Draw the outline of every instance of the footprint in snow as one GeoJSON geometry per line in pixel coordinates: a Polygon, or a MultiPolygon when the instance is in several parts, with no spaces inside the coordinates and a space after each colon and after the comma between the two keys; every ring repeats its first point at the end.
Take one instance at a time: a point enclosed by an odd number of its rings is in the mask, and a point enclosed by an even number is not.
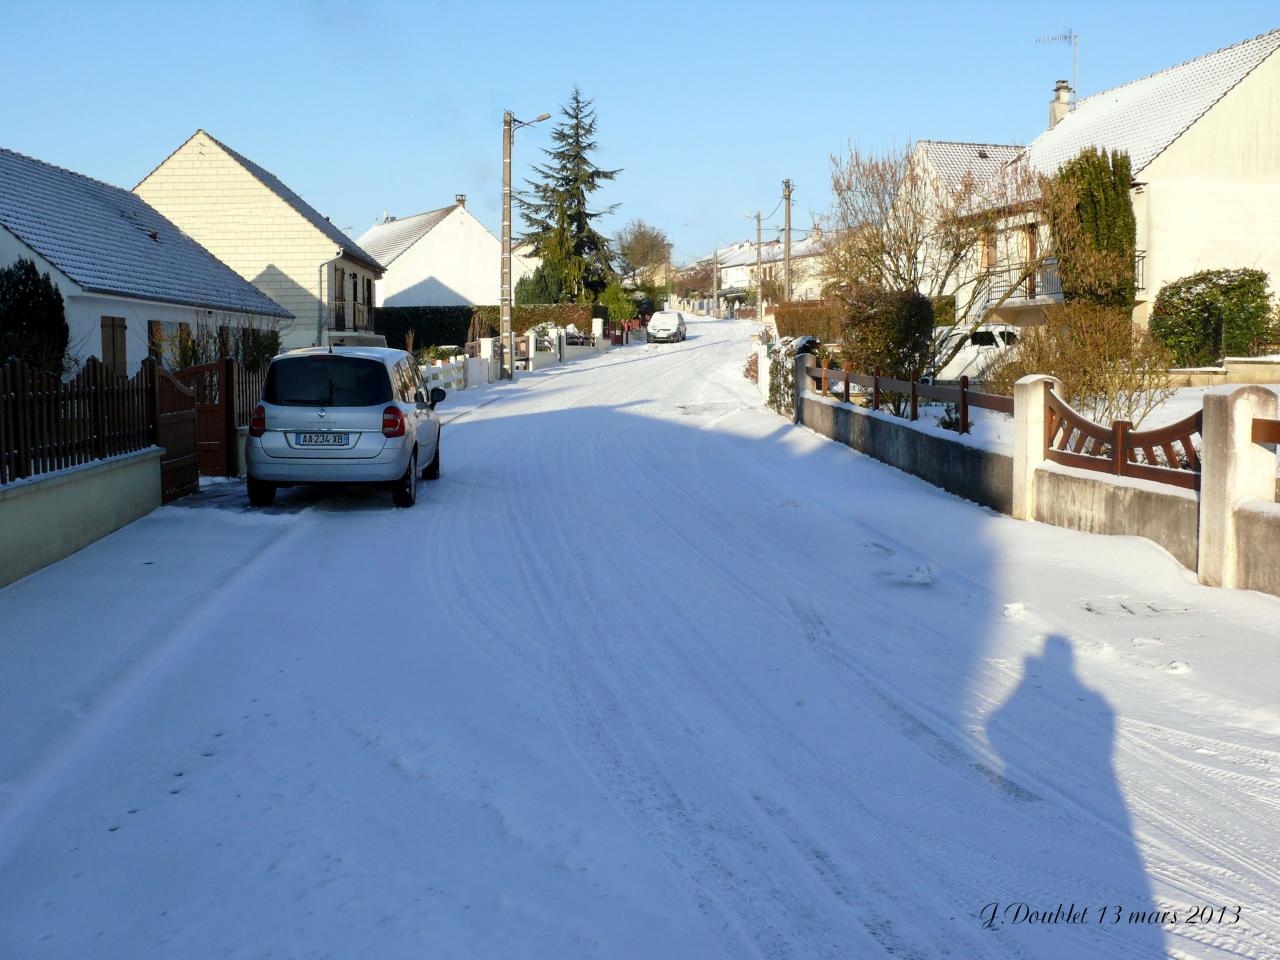
{"type": "Polygon", "coordinates": [[[1137,647],[1164,645],[1166,641],[1160,638],[1154,637],[1135,637],[1131,639],[1131,644],[1137,647]]]}
{"type": "Polygon", "coordinates": [[[1177,674],[1182,674],[1190,672],[1190,667],[1187,663],[1180,661],[1171,661],[1162,668],[1167,672],[1177,674]]]}
{"type": "Polygon", "coordinates": [[[1025,604],[1021,602],[1014,602],[1003,605],[1003,618],[1010,619],[1020,618],[1025,614],[1026,610],[1025,604]]]}

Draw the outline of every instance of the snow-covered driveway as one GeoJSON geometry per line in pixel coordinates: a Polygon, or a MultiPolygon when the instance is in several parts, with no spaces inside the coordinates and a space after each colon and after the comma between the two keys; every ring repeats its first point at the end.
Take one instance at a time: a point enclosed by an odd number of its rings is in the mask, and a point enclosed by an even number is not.
{"type": "Polygon", "coordinates": [[[414,511],[395,511],[385,493],[284,491],[273,511],[248,512],[234,484],[160,510],[71,558],[0,591],[0,958],[826,958],[1280,957],[1280,599],[1204,588],[1150,542],[1083,535],[999,517],[790,425],[763,408],[741,374],[747,327],[701,322],[683,345],[633,346],[493,388],[445,430],[442,481],[423,485],[414,511]],[[1058,918],[1055,924],[1019,922],[1018,902],[1058,918]],[[1130,915],[1157,906],[1177,913],[1154,923],[1130,915]],[[1208,923],[1186,921],[1195,907],[1213,908],[1208,923]]]}

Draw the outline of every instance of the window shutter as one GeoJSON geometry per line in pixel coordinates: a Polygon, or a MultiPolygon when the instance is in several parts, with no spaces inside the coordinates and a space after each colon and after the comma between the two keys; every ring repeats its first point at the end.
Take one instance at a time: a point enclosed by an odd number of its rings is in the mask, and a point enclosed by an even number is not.
{"type": "Polygon", "coordinates": [[[101,320],[101,352],[103,365],[114,375],[123,376],[127,371],[126,322],[124,318],[103,316],[101,320]]]}
{"type": "Polygon", "coordinates": [[[162,361],[164,346],[164,329],[161,321],[152,320],[148,322],[149,340],[149,355],[158,362],[162,361]]]}

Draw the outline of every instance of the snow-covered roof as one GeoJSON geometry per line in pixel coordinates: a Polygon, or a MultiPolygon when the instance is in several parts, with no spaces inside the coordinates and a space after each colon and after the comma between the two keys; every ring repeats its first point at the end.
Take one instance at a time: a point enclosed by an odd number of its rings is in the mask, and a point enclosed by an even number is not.
{"type": "Polygon", "coordinates": [[[379,274],[383,272],[383,265],[369,254],[274,175],[205,131],[199,130],[240,164],[246,170],[291,207],[312,225],[341,248],[346,256],[368,267],[379,274]]]}
{"type": "Polygon", "coordinates": [[[388,266],[411,246],[433,229],[461,205],[456,203],[446,207],[403,218],[391,218],[381,223],[376,224],[359,237],[358,243],[384,266],[388,266]]]}
{"type": "MultiPolygon", "coordinates": [[[[717,261],[721,269],[743,266],[753,266],[756,262],[756,244],[752,241],[741,241],[716,250],[717,261]]],[[[817,255],[822,252],[820,235],[813,234],[808,237],[792,241],[791,249],[792,260],[817,255]]],[[[760,242],[760,261],[764,263],[781,262],[784,258],[784,246],[780,238],[760,242]]],[[[711,255],[695,260],[690,266],[710,263],[711,255]]]]}
{"type": "Polygon", "coordinates": [[[917,148],[923,152],[930,164],[953,192],[964,186],[966,174],[970,177],[971,184],[981,184],[991,181],[1004,165],[1017,158],[1026,147],[1019,145],[922,140],[917,142],[917,148]]]}
{"type": "Polygon", "coordinates": [[[1280,47],[1280,30],[1273,31],[1080,100],[1075,109],[1051,129],[1038,136],[1027,149],[1033,169],[1049,174],[1090,146],[1128,152],[1134,174],[1140,172],[1227,93],[1280,47]]]}
{"type": "Polygon", "coordinates": [[[292,315],[228,267],[132,192],[0,147],[0,224],[87,291],[170,303],[290,319],[292,315]]]}

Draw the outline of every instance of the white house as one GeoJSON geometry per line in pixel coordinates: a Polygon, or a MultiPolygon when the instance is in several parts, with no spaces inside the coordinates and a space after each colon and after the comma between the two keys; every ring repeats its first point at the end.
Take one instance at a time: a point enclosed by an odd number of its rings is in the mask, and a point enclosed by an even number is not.
{"type": "MultiPolygon", "coordinates": [[[[453,205],[407,217],[387,217],[359,236],[358,244],[382,264],[386,272],[375,286],[376,306],[436,306],[498,303],[501,283],[501,243],[466,207],[466,195],[458,194],[453,205]]],[[[511,281],[513,285],[534,270],[533,265],[513,249],[511,281]]]]}
{"type": "MultiPolygon", "coordinates": [[[[1050,104],[1048,129],[1032,141],[1022,159],[1037,173],[1051,174],[1088,147],[1129,153],[1133,182],[1131,192],[1137,226],[1137,302],[1133,317],[1142,324],[1147,321],[1154,298],[1164,284],[1201,270],[1220,268],[1259,268],[1271,275],[1273,291],[1280,282],[1280,52],[1280,30],[1276,30],[1080,100],[1071,111],[1067,83],[1059,81],[1050,104]]],[[[999,318],[1019,322],[1034,321],[1038,302],[1062,300],[1049,270],[1032,290],[1022,289],[997,312],[999,318]]],[[[1001,250],[1001,270],[1010,275],[1034,251],[1027,248],[1043,235],[1043,225],[1009,231],[1022,242],[1001,250]]]]}
{"type": "Polygon", "coordinates": [[[67,356],[75,360],[96,356],[118,374],[133,374],[160,337],[175,336],[181,328],[252,326],[265,329],[292,321],[293,315],[254,287],[133,193],[0,147],[0,266],[31,259],[41,273],[48,273],[63,296],[70,336],[67,356]]]}
{"type": "Polygon", "coordinates": [[[133,191],[268,296],[291,311],[296,321],[281,326],[283,344],[288,348],[326,343],[330,333],[372,329],[373,284],[382,274],[382,265],[276,176],[200,129],[140,182],[133,191]]]}

